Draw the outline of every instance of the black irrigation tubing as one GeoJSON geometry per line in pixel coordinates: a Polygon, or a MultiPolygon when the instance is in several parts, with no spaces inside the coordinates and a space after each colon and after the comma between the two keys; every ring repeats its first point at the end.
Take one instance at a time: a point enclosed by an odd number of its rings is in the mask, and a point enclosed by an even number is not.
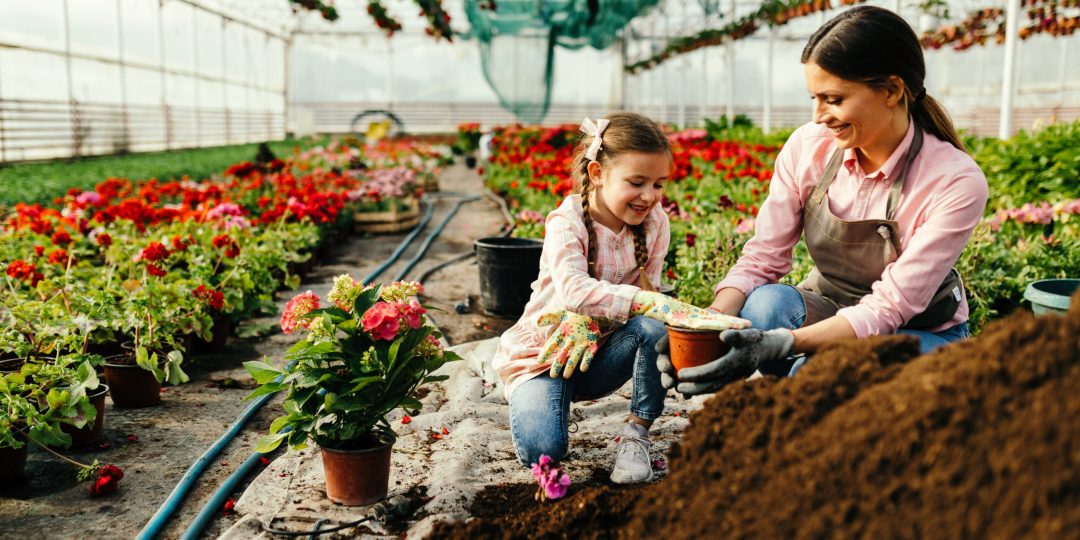
{"type": "MultiPolygon", "coordinates": [[[[203,507],[181,537],[184,540],[194,540],[198,538],[213,519],[227,498],[261,461],[265,454],[256,452],[228,477],[203,507]]],[[[219,444],[222,448],[239,432],[238,428],[271,398],[274,394],[268,394],[259,398],[244,414],[242,423],[239,418],[233,428],[217,444],[198,461],[181,482],[192,484],[210,459],[220,451],[219,444]],[[194,475],[190,474],[198,465],[202,465],[194,475]]],[[[190,484],[183,489],[178,485],[173,494],[137,537],[141,540],[155,537],[190,489],[190,484]]],[[[424,200],[426,208],[424,217],[385,262],[363,279],[362,283],[370,283],[400,257],[403,252],[430,220],[433,213],[434,202],[426,194],[424,200]]],[[[446,192],[438,194],[436,198],[449,197],[465,197],[426,238],[420,252],[410,263],[409,268],[419,261],[431,243],[441,232],[463,203],[479,199],[474,194],[446,192]]]]}

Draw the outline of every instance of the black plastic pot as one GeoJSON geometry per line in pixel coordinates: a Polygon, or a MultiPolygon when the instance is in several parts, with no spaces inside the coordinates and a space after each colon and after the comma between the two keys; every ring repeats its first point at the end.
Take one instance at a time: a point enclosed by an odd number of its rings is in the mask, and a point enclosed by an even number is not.
{"type": "Polygon", "coordinates": [[[538,240],[500,237],[480,238],[474,242],[479,269],[481,301],[483,310],[488,313],[507,318],[517,318],[522,314],[531,294],[530,284],[538,278],[543,242],[538,240]]]}

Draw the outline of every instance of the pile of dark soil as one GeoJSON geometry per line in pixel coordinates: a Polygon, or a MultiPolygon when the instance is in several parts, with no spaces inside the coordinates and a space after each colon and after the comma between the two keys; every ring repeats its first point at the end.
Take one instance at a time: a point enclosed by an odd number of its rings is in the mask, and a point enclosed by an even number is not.
{"type": "Polygon", "coordinates": [[[1080,538],[1080,391],[1080,295],[1076,296],[1068,316],[1037,318],[1022,312],[990,325],[981,336],[918,358],[915,340],[898,336],[840,342],[822,351],[793,378],[739,383],[723,389],[691,418],[691,423],[670,457],[671,474],[663,482],[638,490],[603,488],[582,490],[555,504],[540,505],[501,518],[440,525],[433,538],[810,538],[843,537],[898,538],[1080,538]]]}

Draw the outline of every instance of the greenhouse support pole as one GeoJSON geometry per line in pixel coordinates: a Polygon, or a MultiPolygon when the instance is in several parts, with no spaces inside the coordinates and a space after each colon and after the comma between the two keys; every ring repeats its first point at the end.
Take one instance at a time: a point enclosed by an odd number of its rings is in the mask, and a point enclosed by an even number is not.
{"type": "Polygon", "coordinates": [[[625,69],[627,62],[627,40],[625,33],[619,39],[619,59],[617,79],[617,98],[616,102],[619,106],[619,110],[628,110],[627,93],[628,77],[625,69]]]}
{"type": "MultiPolygon", "coordinates": [[[[231,142],[231,117],[228,102],[228,82],[224,77],[221,85],[222,93],[222,105],[224,117],[224,125],[225,129],[224,140],[224,144],[227,145],[231,142]]],[[[229,73],[227,61],[228,60],[227,47],[227,33],[226,26],[229,20],[223,17],[221,18],[221,57],[222,73],[229,73]]]]}
{"type": "Polygon", "coordinates": [[[120,81],[121,113],[121,139],[124,151],[130,150],[131,143],[130,138],[129,115],[128,107],[126,60],[123,26],[123,12],[122,8],[123,0],[116,0],[117,17],[118,57],[118,62],[120,81]]]}
{"type": "Polygon", "coordinates": [[[707,106],[708,108],[708,55],[709,47],[705,47],[701,49],[701,80],[702,82],[699,103],[699,114],[701,121],[701,125],[704,125],[704,119],[708,117],[707,106]]]}
{"type": "Polygon", "coordinates": [[[772,122],[773,90],[774,47],[777,31],[775,26],[770,26],[768,31],[767,48],[764,83],[764,103],[763,124],[762,129],[765,134],[770,133],[772,122]]]}
{"type": "Polygon", "coordinates": [[[387,45],[387,82],[386,86],[387,92],[387,110],[393,112],[394,96],[394,64],[392,39],[389,36],[386,41],[387,45]]]}
{"type": "Polygon", "coordinates": [[[1020,0],[1007,0],[1006,25],[1006,32],[1001,103],[998,136],[1002,140],[1010,138],[1013,128],[1012,117],[1016,87],[1016,62],[1018,31],[1018,16],[1020,8],[1020,0]]]}
{"type": "Polygon", "coordinates": [[[71,132],[72,156],[76,156],[80,153],[79,130],[75,97],[73,89],[72,61],[71,52],[70,25],[69,3],[68,0],[64,0],[62,4],[63,12],[64,38],[64,54],[69,110],[69,124],[71,132]]]}
{"type": "Polygon", "coordinates": [[[165,54],[164,23],[164,1],[158,1],[158,31],[159,53],[159,68],[161,88],[161,94],[160,98],[161,102],[165,147],[166,150],[170,150],[172,145],[172,131],[167,99],[167,84],[165,54]]]}
{"type": "MultiPolygon", "coordinates": [[[[1065,106],[1065,99],[1067,87],[1067,77],[1069,72],[1067,59],[1068,45],[1068,40],[1064,39],[1057,39],[1060,44],[1059,61],[1059,70],[1058,93],[1059,102],[1058,107],[1059,110],[1065,106]]],[[[1059,112],[1055,112],[1054,116],[1055,120],[1059,112]]]]}
{"type": "MultiPolygon", "coordinates": [[[[735,77],[736,75],[734,41],[729,39],[725,49],[728,76],[727,87],[727,94],[726,114],[729,122],[734,121],[735,111],[735,105],[734,105],[736,89],[735,77]]],[[[731,0],[729,10],[729,21],[735,21],[736,5],[736,0],[731,0]]]]}
{"type": "MultiPolygon", "coordinates": [[[[195,86],[193,98],[195,109],[195,147],[202,147],[201,111],[200,90],[200,77],[192,77],[195,86]]],[[[199,72],[199,56],[197,34],[197,15],[195,9],[191,9],[191,29],[192,51],[193,71],[196,76],[199,72]]]]}
{"type": "Polygon", "coordinates": [[[290,129],[291,97],[292,58],[293,44],[293,37],[291,34],[284,42],[284,63],[283,100],[283,119],[285,135],[287,138],[293,133],[290,129]]]}

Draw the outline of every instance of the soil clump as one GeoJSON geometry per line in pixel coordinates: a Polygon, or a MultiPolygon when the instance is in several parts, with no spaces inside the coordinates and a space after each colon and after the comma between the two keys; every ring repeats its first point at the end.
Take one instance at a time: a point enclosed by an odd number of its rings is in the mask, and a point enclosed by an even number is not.
{"type": "Polygon", "coordinates": [[[895,336],[839,342],[824,349],[793,378],[741,382],[724,388],[694,413],[682,439],[669,454],[670,475],[661,482],[637,489],[585,488],[553,504],[540,505],[496,519],[480,518],[464,523],[442,524],[433,531],[433,538],[823,538],[830,537],[911,538],[1080,538],[1080,394],[1074,388],[1080,374],[1080,293],[1066,316],[1037,318],[1024,311],[989,325],[982,335],[919,357],[915,338],[895,336]]]}

